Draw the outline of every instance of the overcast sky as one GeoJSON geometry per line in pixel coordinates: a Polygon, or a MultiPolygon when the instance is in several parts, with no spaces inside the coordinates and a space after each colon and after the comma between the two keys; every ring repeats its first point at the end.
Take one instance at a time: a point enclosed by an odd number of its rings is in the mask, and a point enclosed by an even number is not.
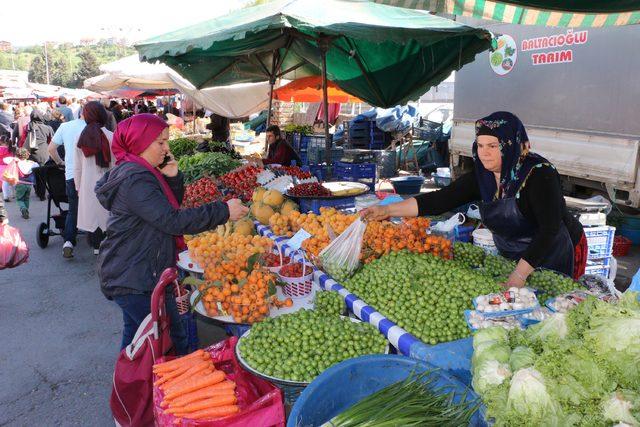
{"type": "Polygon", "coordinates": [[[180,1],[118,0],[77,2],[71,1],[56,2],[49,0],[3,0],[0,4],[0,13],[2,20],[0,27],[0,41],[9,41],[15,46],[38,44],[48,41],[77,41],[82,38],[96,38],[123,37],[137,41],[225,14],[232,10],[240,8],[248,0],[190,0],[180,1]]]}

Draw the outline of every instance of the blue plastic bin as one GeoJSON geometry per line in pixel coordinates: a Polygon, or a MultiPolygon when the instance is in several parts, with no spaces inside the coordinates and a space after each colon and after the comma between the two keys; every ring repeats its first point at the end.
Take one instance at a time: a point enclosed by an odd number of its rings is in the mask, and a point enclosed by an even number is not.
{"type": "MultiPolygon", "coordinates": [[[[350,359],[333,366],[318,376],[302,393],[293,407],[287,422],[287,427],[312,427],[319,426],[328,421],[362,399],[396,382],[404,380],[413,372],[419,373],[437,368],[428,363],[397,355],[373,355],[350,359]]],[[[445,388],[449,392],[453,391],[456,397],[454,401],[458,402],[462,399],[470,400],[479,399],[475,393],[449,374],[442,371],[434,371],[436,388],[445,388]]],[[[472,418],[470,425],[475,426],[486,426],[483,415],[479,409],[472,418]]]]}
{"type": "Polygon", "coordinates": [[[334,165],[334,176],[338,179],[355,178],[353,179],[366,178],[376,178],[377,167],[375,163],[363,163],[357,164],[341,162],[336,162],[334,165]]]}
{"type": "Polygon", "coordinates": [[[401,194],[418,194],[424,182],[424,177],[416,176],[407,176],[405,177],[398,177],[390,179],[396,193],[401,194]]]}

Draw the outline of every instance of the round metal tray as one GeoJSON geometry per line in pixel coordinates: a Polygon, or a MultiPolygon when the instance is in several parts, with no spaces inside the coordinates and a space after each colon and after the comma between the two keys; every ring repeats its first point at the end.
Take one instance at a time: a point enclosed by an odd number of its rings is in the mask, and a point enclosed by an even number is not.
{"type": "Polygon", "coordinates": [[[336,195],[326,196],[296,196],[291,194],[287,190],[286,196],[290,198],[305,199],[338,199],[343,198],[356,197],[369,192],[370,188],[365,184],[357,182],[339,181],[337,182],[332,182],[322,183],[323,186],[331,191],[331,187],[336,187],[343,186],[353,188],[357,188],[361,190],[361,192],[356,194],[335,196],[336,195]]]}

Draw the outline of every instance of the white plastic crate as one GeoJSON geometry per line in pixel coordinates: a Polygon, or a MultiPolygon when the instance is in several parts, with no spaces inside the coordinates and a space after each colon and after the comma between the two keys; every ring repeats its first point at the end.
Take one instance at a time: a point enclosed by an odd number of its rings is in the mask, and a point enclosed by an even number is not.
{"type": "Polygon", "coordinates": [[[588,259],[591,260],[609,258],[612,254],[615,231],[615,227],[607,226],[602,226],[600,227],[585,227],[584,230],[588,246],[588,259]]]}
{"type": "Polygon", "coordinates": [[[601,275],[608,278],[609,274],[610,266],[595,265],[593,266],[587,266],[585,269],[585,274],[594,274],[601,275]]]}

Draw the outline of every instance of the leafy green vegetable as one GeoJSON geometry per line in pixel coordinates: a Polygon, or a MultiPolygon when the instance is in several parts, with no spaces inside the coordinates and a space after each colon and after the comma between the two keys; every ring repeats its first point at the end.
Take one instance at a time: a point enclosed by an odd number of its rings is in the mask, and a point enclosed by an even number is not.
{"type": "Polygon", "coordinates": [[[487,406],[486,415],[495,421],[496,426],[521,426],[556,425],[580,427],[605,426],[621,423],[640,427],[640,323],[640,303],[636,292],[626,292],[617,304],[589,298],[566,314],[558,314],[524,331],[512,330],[508,332],[508,344],[512,349],[509,361],[514,375],[496,386],[495,360],[492,365],[486,365],[489,359],[504,357],[504,351],[498,348],[498,335],[474,336],[473,379],[472,384],[487,406]]]}
{"type": "Polygon", "coordinates": [[[488,341],[479,345],[472,356],[472,362],[474,366],[481,366],[486,362],[492,360],[499,361],[497,362],[508,364],[511,352],[511,351],[508,345],[504,343],[500,343],[496,341],[488,341]]]}
{"type": "Polygon", "coordinates": [[[225,174],[239,166],[240,162],[222,153],[217,153],[199,153],[181,158],[178,162],[179,169],[183,172],[187,183],[195,181],[205,176],[212,177],[217,177],[225,174]]]}
{"type": "Polygon", "coordinates": [[[511,376],[511,370],[509,369],[509,365],[493,360],[488,360],[474,369],[472,380],[473,388],[478,392],[484,394],[492,387],[498,386],[511,376]]]}
{"type": "Polygon", "coordinates": [[[185,156],[194,154],[198,143],[194,140],[189,138],[177,138],[168,141],[169,146],[171,152],[177,160],[185,156]]]}
{"type": "Polygon", "coordinates": [[[526,334],[531,341],[536,342],[536,341],[540,342],[552,340],[562,340],[567,336],[568,332],[566,321],[566,313],[555,313],[555,314],[541,322],[532,326],[527,329],[526,334]]]}
{"type": "Polygon", "coordinates": [[[314,131],[312,126],[306,125],[305,125],[288,124],[284,126],[283,130],[288,133],[299,133],[303,135],[313,135],[314,131]]]}
{"type": "Polygon", "coordinates": [[[488,327],[490,328],[481,329],[477,331],[474,335],[473,340],[473,346],[474,350],[486,342],[492,342],[508,343],[508,331],[501,327],[488,327]]]}
{"type": "Polygon", "coordinates": [[[514,348],[512,352],[510,357],[509,364],[511,368],[514,372],[527,367],[533,366],[536,356],[532,349],[528,347],[523,346],[519,346],[514,348]]]}
{"type": "Polygon", "coordinates": [[[520,425],[524,419],[528,425],[563,425],[561,421],[564,417],[563,412],[559,404],[552,398],[546,385],[545,380],[542,374],[532,368],[527,368],[517,371],[513,376],[508,394],[506,408],[506,412],[503,417],[504,425],[520,425]]]}

